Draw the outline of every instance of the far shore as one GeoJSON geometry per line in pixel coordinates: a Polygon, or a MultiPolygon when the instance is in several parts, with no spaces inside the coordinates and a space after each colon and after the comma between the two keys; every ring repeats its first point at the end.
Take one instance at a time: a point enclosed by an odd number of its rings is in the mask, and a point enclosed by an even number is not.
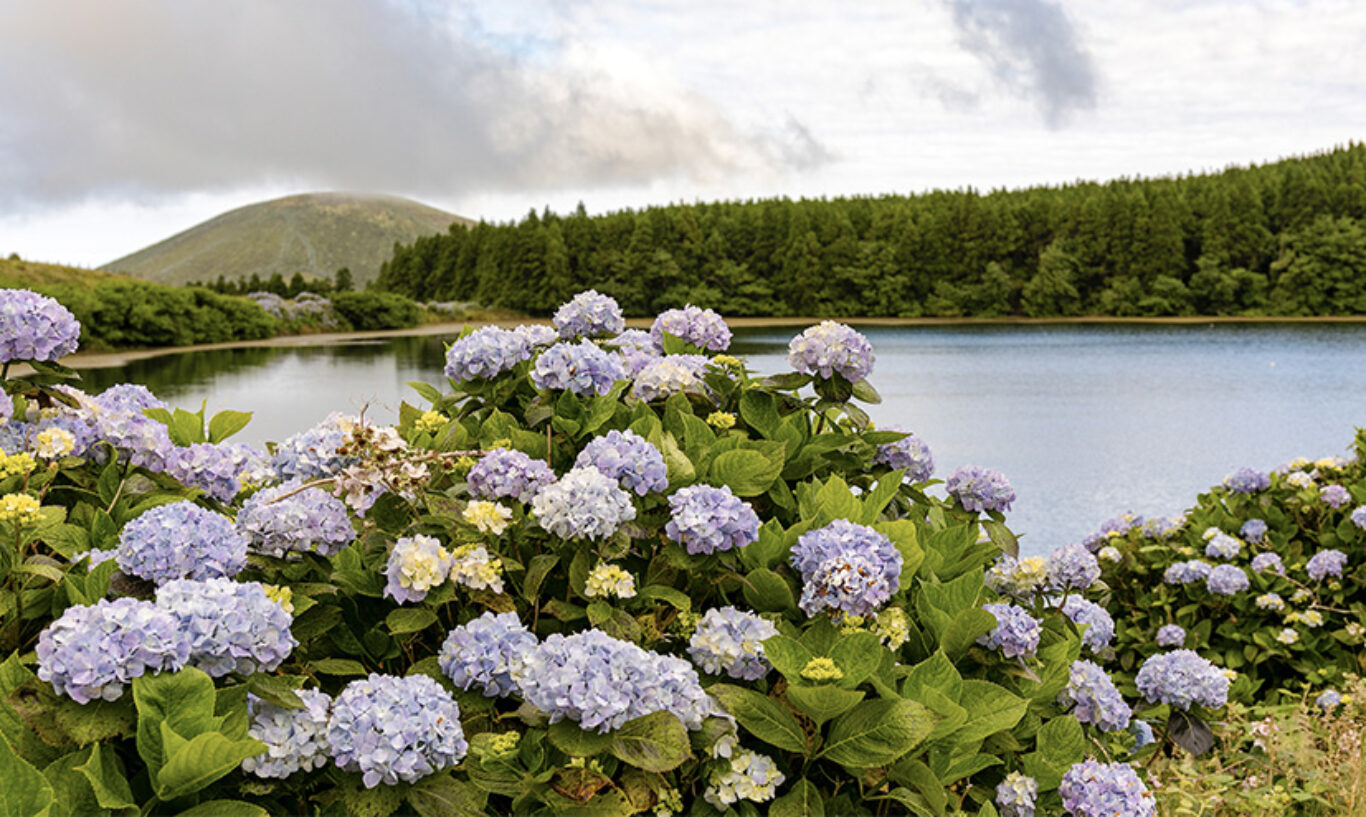
{"type": "MultiPolygon", "coordinates": [[[[550,324],[549,318],[512,318],[508,319],[478,319],[428,324],[405,329],[286,335],[260,340],[106,351],[79,352],[62,359],[61,364],[77,369],[94,369],[122,366],[134,361],[187,352],[244,348],[288,348],[330,345],[338,343],[406,337],[455,335],[468,325],[495,325],[509,327],[527,323],[550,324]]],[[[1052,318],[916,318],[882,317],[838,318],[841,322],[856,326],[913,326],[936,327],[971,326],[1097,325],[1165,325],[1366,323],[1366,315],[1334,317],[1244,317],[1233,316],[1141,317],[1126,318],[1099,316],[1052,318]]],[[[799,317],[737,317],[725,319],[732,328],[801,327],[819,323],[823,318],[799,317]]],[[[648,328],[652,321],[649,317],[627,319],[628,328],[648,328]]],[[[15,367],[14,374],[23,374],[26,367],[15,367]]]]}

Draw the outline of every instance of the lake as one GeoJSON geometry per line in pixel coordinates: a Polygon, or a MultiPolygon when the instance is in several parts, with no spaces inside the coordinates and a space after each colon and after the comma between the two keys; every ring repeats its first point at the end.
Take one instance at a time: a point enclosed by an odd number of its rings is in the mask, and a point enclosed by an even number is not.
{"type": "MultiPolygon", "coordinates": [[[[1193,504],[1195,496],[1243,464],[1266,470],[1297,456],[1349,455],[1355,426],[1366,425],[1366,324],[1233,324],[1205,325],[1062,325],[866,327],[878,357],[871,380],[885,399],[869,411],[878,424],[901,424],[929,442],[941,479],[964,463],[997,468],[1007,475],[1019,495],[1008,521],[1026,552],[1037,553],[1083,538],[1108,518],[1130,510],[1150,516],[1174,514],[1193,504]]],[[[308,427],[333,410],[361,411],[380,421],[393,422],[400,400],[419,403],[406,381],[443,382],[444,338],[413,337],[296,348],[255,348],[177,353],[83,373],[90,392],[124,381],[145,384],[173,405],[194,409],[207,398],[210,413],[223,407],[255,412],[255,419],[237,439],[259,445],[308,427]]],[[[800,327],[737,330],[732,352],[748,357],[753,368],[767,372],[786,370],[785,345],[800,327]]]]}

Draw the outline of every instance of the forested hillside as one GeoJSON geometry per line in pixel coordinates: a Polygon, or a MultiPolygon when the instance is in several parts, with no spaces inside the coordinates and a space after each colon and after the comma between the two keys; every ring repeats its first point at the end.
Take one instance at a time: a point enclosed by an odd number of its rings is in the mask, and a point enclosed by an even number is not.
{"type": "Polygon", "coordinates": [[[902,196],[680,204],[603,215],[530,213],[518,224],[478,224],[397,247],[374,285],[425,300],[469,300],[542,315],[580,289],[592,287],[616,297],[630,314],[645,315],[689,302],[734,315],[926,316],[1213,315],[1317,315],[1366,313],[1366,145],[1356,143],[1321,154],[1207,174],[982,192],[969,189],[902,196]]]}

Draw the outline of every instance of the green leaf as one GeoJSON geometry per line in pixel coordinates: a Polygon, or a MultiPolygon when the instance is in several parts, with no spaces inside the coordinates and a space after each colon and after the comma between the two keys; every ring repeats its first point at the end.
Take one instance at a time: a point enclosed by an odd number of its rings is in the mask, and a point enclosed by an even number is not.
{"type": "Polygon", "coordinates": [[[168,430],[173,442],[180,446],[187,446],[192,444],[205,442],[203,409],[198,413],[193,413],[178,408],[174,410],[173,421],[168,430]]]}
{"type": "Polygon", "coordinates": [[[768,568],[760,567],[749,572],[745,577],[746,583],[742,585],[742,593],[752,608],[759,612],[781,612],[795,609],[796,601],[791,588],[781,576],[768,568]]]}
{"type": "Polygon", "coordinates": [[[457,780],[449,774],[439,774],[424,778],[407,792],[407,802],[420,817],[485,817],[486,795],[473,787],[457,780]]]}
{"type": "Polygon", "coordinates": [[[398,635],[418,632],[437,622],[437,617],[434,611],[425,607],[417,608],[400,608],[393,611],[386,616],[385,621],[386,626],[391,634],[398,635]]]}
{"type": "Polygon", "coordinates": [[[155,778],[169,758],[169,750],[164,745],[163,724],[185,740],[216,729],[219,723],[214,716],[215,692],[212,678],[196,668],[188,668],[175,673],[163,673],[138,677],[133,682],[134,701],[138,711],[137,744],[138,752],[148,766],[150,774],[155,778]]]}
{"type": "Polygon", "coordinates": [[[219,443],[229,438],[245,427],[249,423],[253,416],[251,412],[244,412],[229,410],[219,412],[213,416],[209,423],[209,443],[219,443]]]}
{"type": "Polygon", "coordinates": [[[776,438],[782,420],[776,408],[774,395],[750,389],[742,393],[739,404],[740,414],[745,423],[765,437],[771,439],[776,438]]]}
{"type": "Polygon", "coordinates": [[[870,404],[880,404],[882,401],[882,397],[874,387],[865,379],[852,383],[852,396],[861,401],[870,404]]]}
{"type": "Polygon", "coordinates": [[[781,460],[776,462],[758,451],[747,449],[738,449],[721,453],[713,460],[710,471],[710,481],[730,487],[737,496],[748,497],[760,495],[767,491],[782,471],[783,464],[781,460]]]}
{"type": "Polygon", "coordinates": [[[55,799],[53,788],[44,776],[33,766],[17,755],[6,740],[0,737],[0,814],[16,817],[37,817],[48,814],[55,799]]]}
{"type": "Polygon", "coordinates": [[[118,767],[114,754],[97,742],[90,749],[89,759],[82,765],[75,767],[88,781],[95,794],[96,800],[101,807],[111,809],[120,809],[138,806],[132,794],[128,781],[118,767]]]}
{"type": "Polygon", "coordinates": [[[523,598],[529,602],[535,602],[544,579],[559,561],[559,556],[555,554],[539,554],[530,559],[523,582],[522,591],[523,598]]]}
{"type": "Polygon", "coordinates": [[[791,786],[786,794],[774,800],[768,811],[769,817],[825,817],[824,800],[818,788],[804,777],[791,786]]]}
{"type": "Polygon", "coordinates": [[[861,701],[866,694],[861,690],[843,689],[832,685],[802,686],[790,684],[785,693],[789,701],[819,725],[846,712],[861,701]]]}
{"type": "Polygon", "coordinates": [[[958,613],[944,630],[941,636],[941,647],[946,654],[952,658],[957,658],[963,655],[979,636],[989,632],[997,625],[997,620],[992,613],[980,608],[965,610],[958,613]]]}
{"type": "Polygon", "coordinates": [[[418,393],[421,397],[434,404],[441,400],[441,392],[433,386],[427,383],[420,381],[409,381],[404,383],[418,393]]]}
{"type": "Polygon", "coordinates": [[[608,750],[612,740],[611,736],[593,731],[581,729],[577,722],[566,719],[550,725],[548,733],[549,743],[571,757],[592,757],[608,750]]]}
{"type": "Polygon", "coordinates": [[[1028,702],[1001,686],[984,680],[970,679],[964,681],[959,703],[968,710],[968,720],[955,735],[956,739],[964,744],[985,738],[1000,731],[1013,728],[1025,714],[1028,702]]]}
{"type": "Polygon", "coordinates": [[[799,641],[782,635],[774,635],[763,641],[765,659],[789,681],[801,683],[800,672],[816,655],[799,641]]]}
{"type": "Polygon", "coordinates": [[[643,600],[656,600],[665,602],[682,612],[689,612],[691,608],[691,599],[687,594],[675,588],[661,585],[647,585],[638,591],[637,597],[643,600]]]}
{"type": "Polygon", "coordinates": [[[691,756],[688,734],[686,728],[677,716],[669,712],[660,711],[648,714],[625,723],[611,734],[610,752],[618,759],[630,765],[648,772],[664,773],[678,767],[691,756]]]}
{"type": "Polygon", "coordinates": [[[76,771],[76,767],[85,761],[89,753],[89,747],[65,755],[51,762],[43,768],[42,774],[52,788],[55,802],[48,813],[54,817],[66,817],[70,815],[92,815],[100,812],[101,808],[88,781],[76,771]]]}
{"type": "Polygon", "coordinates": [[[950,700],[957,702],[960,697],[963,681],[960,674],[954,665],[941,650],[935,653],[911,669],[902,688],[902,694],[907,698],[919,700],[921,692],[926,689],[932,689],[946,695],[950,700]]]}
{"type": "Polygon", "coordinates": [[[367,671],[361,663],[355,660],[327,658],[310,662],[310,666],[314,672],[322,674],[343,676],[354,675],[368,675],[367,671]]]}
{"type": "Polygon", "coordinates": [[[102,470],[97,481],[96,489],[102,504],[108,506],[113,503],[123,479],[122,470],[116,460],[112,460],[102,470]]]}
{"type": "Polygon", "coordinates": [[[877,669],[883,657],[884,649],[878,637],[870,632],[855,632],[842,638],[832,647],[829,656],[844,673],[844,677],[838,682],[840,687],[853,688],[863,681],[877,669]]]}
{"type": "Polygon", "coordinates": [[[806,734],[795,718],[772,699],[751,690],[727,684],[716,684],[707,690],[719,700],[724,708],[748,731],[760,739],[778,748],[797,753],[806,754],[806,734]]]}
{"type": "Polygon", "coordinates": [[[266,751],[267,745],[252,738],[232,740],[216,730],[196,735],[169,755],[164,765],[156,775],[155,791],[161,800],[171,800],[199,791],[237,768],[243,760],[266,751]]]}
{"type": "Polygon", "coordinates": [[[917,759],[904,759],[897,763],[893,771],[893,778],[899,782],[903,782],[919,793],[925,800],[935,814],[943,814],[947,808],[947,798],[943,785],[928,765],[917,759]]]}
{"type": "Polygon", "coordinates": [[[1016,537],[1003,523],[992,520],[983,520],[981,524],[991,541],[995,544],[1005,553],[1014,558],[1018,558],[1019,552],[1019,545],[1016,537]]]}
{"type": "Polygon", "coordinates": [[[922,704],[908,700],[876,700],[863,702],[834,722],[821,756],[849,768],[860,769],[887,765],[912,749],[932,732],[938,717],[922,704]]]}
{"type": "Polygon", "coordinates": [[[247,686],[250,692],[260,698],[276,706],[288,709],[305,709],[305,704],[296,692],[303,685],[305,678],[301,676],[278,676],[259,672],[254,674],[248,679],[247,686]]]}
{"type": "Polygon", "coordinates": [[[199,804],[179,813],[176,817],[269,817],[269,811],[257,805],[243,801],[233,800],[211,800],[199,804]]]}

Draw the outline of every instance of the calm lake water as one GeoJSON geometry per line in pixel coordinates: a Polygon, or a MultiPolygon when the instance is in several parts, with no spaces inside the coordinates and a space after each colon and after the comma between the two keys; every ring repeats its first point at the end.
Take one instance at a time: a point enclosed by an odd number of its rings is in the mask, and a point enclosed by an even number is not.
{"type": "MultiPolygon", "coordinates": [[[[1366,324],[1221,324],[1202,326],[873,327],[866,330],[878,354],[872,380],[885,399],[869,412],[879,424],[899,424],[918,433],[931,447],[942,479],[964,463],[997,468],[1009,477],[1019,497],[1008,520],[1027,552],[1042,552],[1088,535],[1107,518],[1130,510],[1147,515],[1173,515],[1192,504],[1196,494],[1245,464],[1266,470],[1297,456],[1348,455],[1354,427],[1366,424],[1366,324]]],[[[400,401],[421,402],[404,383],[415,379],[441,384],[445,339],[432,337],[356,342],[305,348],[186,352],[83,373],[90,392],[124,381],[145,384],[171,404],[195,410],[207,398],[210,412],[227,407],[255,412],[255,419],[237,439],[259,445],[308,427],[332,410],[359,411],[363,406],[375,420],[394,421],[400,401]]],[[[786,371],[785,345],[797,329],[738,330],[732,351],[749,357],[752,367],[767,372],[786,371]]]]}

